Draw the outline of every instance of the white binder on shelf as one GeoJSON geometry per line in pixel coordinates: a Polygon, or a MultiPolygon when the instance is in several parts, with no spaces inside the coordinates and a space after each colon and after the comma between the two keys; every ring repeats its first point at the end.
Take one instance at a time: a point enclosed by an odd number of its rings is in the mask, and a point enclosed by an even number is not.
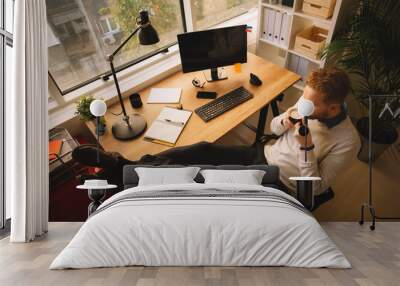
{"type": "Polygon", "coordinates": [[[264,8],[264,17],[263,22],[262,33],[261,37],[264,39],[265,39],[269,38],[267,37],[268,33],[268,25],[269,27],[268,23],[269,13],[270,9],[266,8],[264,8]]]}
{"type": "Polygon", "coordinates": [[[282,16],[282,21],[280,34],[279,45],[282,46],[287,47],[288,45],[288,36],[290,17],[287,13],[284,13],[282,16]]]}
{"type": "Polygon", "coordinates": [[[307,59],[300,57],[299,56],[299,60],[297,72],[302,77],[302,81],[305,82],[307,77],[309,61],[307,59]]]}
{"type": "Polygon", "coordinates": [[[274,36],[273,41],[278,44],[279,44],[280,34],[281,31],[282,17],[283,14],[280,12],[276,11],[275,14],[274,31],[274,36]]]}
{"type": "Polygon", "coordinates": [[[275,15],[276,12],[274,10],[270,9],[268,9],[268,15],[267,32],[267,40],[271,42],[273,42],[274,35],[274,31],[275,15]]]}
{"type": "Polygon", "coordinates": [[[291,71],[295,72],[296,74],[298,71],[299,59],[300,57],[296,55],[294,55],[292,54],[289,59],[288,69],[291,71]]]}

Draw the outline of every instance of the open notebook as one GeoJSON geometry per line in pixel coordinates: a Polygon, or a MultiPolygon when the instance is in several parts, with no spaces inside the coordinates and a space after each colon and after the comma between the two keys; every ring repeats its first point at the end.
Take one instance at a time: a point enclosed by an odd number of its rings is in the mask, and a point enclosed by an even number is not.
{"type": "Polygon", "coordinates": [[[144,138],[153,142],[170,146],[174,146],[177,140],[184,128],[190,117],[192,113],[191,111],[177,109],[173,108],[165,107],[147,131],[144,136],[144,138]]]}

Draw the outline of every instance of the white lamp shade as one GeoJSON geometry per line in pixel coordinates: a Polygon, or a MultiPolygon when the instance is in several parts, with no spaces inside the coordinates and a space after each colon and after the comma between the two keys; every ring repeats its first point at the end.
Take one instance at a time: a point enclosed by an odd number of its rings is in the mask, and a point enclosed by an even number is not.
{"type": "Polygon", "coordinates": [[[310,100],[306,99],[303,97],[301,97],[298,102],[297,105],[298,114],[302,117],[307,117],[311,116],[314,112],[315,108],[313,102],[310,100]]]}
{"type": "Polygon", "coordinates": [[[105,112],[106,113],[107,107],[106,103],[103,100],[97,99],[93,101],[92,101],[90,105],[90,111],[93,116],[99,117],[104,116],[105,112]]]}

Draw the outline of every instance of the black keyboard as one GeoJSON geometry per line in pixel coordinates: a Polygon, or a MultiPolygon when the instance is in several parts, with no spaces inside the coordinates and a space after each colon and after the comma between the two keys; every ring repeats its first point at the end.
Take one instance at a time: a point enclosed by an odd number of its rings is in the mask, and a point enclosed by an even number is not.
{"type": "Polygon", "coordinates": [[[243,87],[238,88],[233,90],[227,93],[196,109],[195,110],[196,114],[204,121],[207,122],[216,117],[235,107],[248,100],[254,96],[250,92],[243,87]]]}

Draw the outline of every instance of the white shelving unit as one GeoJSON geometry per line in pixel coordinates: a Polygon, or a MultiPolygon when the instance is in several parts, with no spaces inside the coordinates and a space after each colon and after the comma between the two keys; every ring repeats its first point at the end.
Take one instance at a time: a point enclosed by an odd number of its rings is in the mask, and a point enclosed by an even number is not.
{"type": "MultiPolygon", "coordinates": [[[[314,59],[294,50],[295,40],[297,34],[307,28],[313,25],[328,30],[326,44],[330,43],[335,32],[341,25],[345,25],[348,19],[353,13],[352,5],[358,0],[337,0],[332,17],[328,19],[319,18],[319,17],[307,14],[302,11],[302,5],[304,0],[294,0],[293,8],[279,4],[272,4],[267,0],[259,0],[259,13],[257,41],[256,51],[258,55],[268,60],[298,73],[299,72],[293,69],[292,61],[303,61],[303,68],[306,64],[306,69],[302,68],[302,73],[303,80],[309,72],[320,67],[324,67],[326,61],[319,59],[314,59]],[[265,31],[264,18],[268,9],[285,13],[289,16],[288,41],[288,46],[283,46],[276,42],[266,39],[264,31],[265,31]]],[[[305,83],[302,80],[293,85],[294,88],[303,91],[305,83]]]]}

